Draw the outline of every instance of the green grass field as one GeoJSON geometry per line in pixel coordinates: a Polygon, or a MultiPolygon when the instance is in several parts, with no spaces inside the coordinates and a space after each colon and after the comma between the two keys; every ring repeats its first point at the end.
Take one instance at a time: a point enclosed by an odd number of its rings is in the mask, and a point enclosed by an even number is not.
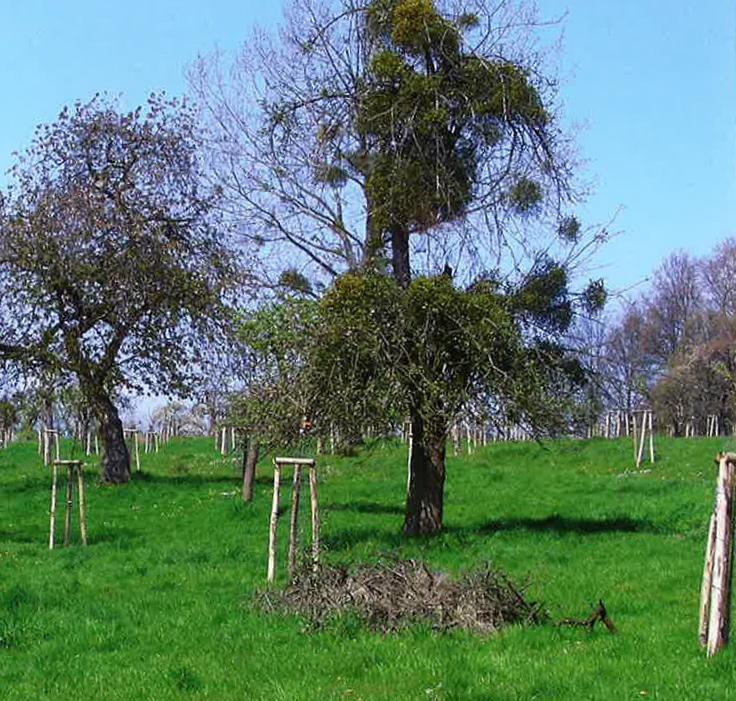
{"type": "MultiPolygon", "coordinates": [[[[142,457],[143,472],[126,488],[97,487],[94,461],[87,467],[87,500],[90,546],[47,550],[50,478],[30,442],[0,452],[0,693],[3,699],[201,699],[464,699],[736,699],[736,657],[732,648],[707,661],[697,642],[698,601],[707,523],[716,482],[712,456],[730,440],[658,440],[659,461],[649,473],[621,475],[631,464],[631,445],[626,440],[490,446],[469,457],[449,458],[444,535],[433,540],[405,541],[400,537],[405,481],[405,447],[375,446],[352,458],[322,458],[320,490],[325,558],[334,563],[360,562],[395,556],[425,559],[433,568],[455,573],[490,561],[518,581],[530,580],[529,597],[543,601],[553,620],[585,617],[600,596],[621,634],[551,626],[514,627],[486,639],[463,632],[439,635],[422,626],[388,637],[369,632],[352,619],[342,619],[318,632],[307,632],[300,619],[263,614],[253,606],[253,593],[265,584],[271,470],[261,470],[254,504],[241,504],[236,466],[215,453],[208,439],[173,442],[157,455],[142,457]]],[[[284,518],[280,544],[283,577],[287,523],[284,518]]],[[[303,535],[307,534],[308,509],[304,509],[303,535]]]]}

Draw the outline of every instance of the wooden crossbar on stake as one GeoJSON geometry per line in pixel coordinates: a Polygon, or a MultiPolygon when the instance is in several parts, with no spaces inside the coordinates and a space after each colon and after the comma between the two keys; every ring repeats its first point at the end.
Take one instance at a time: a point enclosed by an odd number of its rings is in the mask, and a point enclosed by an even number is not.
{"type": "Polygon", "coordinates": [[[44,427],[43,428],[40,434],[42,441],[42,449],[43,463],[46,467],[52,462],[51,451],[51,437],[53,436],[55,459],[60,460],[60,432],[57,430],[44,427]]]}
{"type": "Polygon", "coordinates": [[[82,546],[87,546],[86,516],[84,491],[83,466],[82,461],[68,460],[55,460],[52,464],[52,480],[50,514],[49,550],[55,547],[55,535],[58,489],[58,467],[67,468],[67,474],[63,546],[68,546],[70,542],[71,530],[71,522],[73,506],[73,493],[76,482],[78,497],[79,523],[82,546]]]}
{"type": "Polygon", "coordinates": [[[275,579],[276,567],[277,530],[279,515],[279,504],[281,473],[282,468],[293,467],[294,471],[292,487],[292,492],[288,558],[289,576],[291,580],[296,572],[298,541],[298,516],[300,500],[301,478],[302,468],[307,466],[309,473],[310,499],[311,509],[312,559],[314,572],[318,569],[320,544],[319,531],[320,524],[319,517],[316,467],[314,459],[277,457],[273,459],[274,477],[272,507],[269,526],[269,535],[267,581],[270,585],[275,579]]]}
{"type": "Polygon", "coordinates": [[[728,640],[731,591],[730,593],[733,546],[733,522],[734,466],[736,462],[736,453],[719,453],[716,457],[718,472],[714,510],[710,521],[701,590],[699,629],[699,639],[701,646],[705,647],[709,658],[725,646],[728,640]]]}

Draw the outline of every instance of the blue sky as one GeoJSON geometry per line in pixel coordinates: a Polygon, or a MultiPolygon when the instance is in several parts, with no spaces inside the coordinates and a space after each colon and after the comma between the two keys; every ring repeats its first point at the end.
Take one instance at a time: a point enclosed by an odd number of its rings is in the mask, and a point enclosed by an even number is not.
{"type": "MultiPolygon", "coordinates": [[[[586,222],[605,222],[622,208],[612,228],[622,233],[598,252],[594,274],[605,277],[612,288],[624,288],[644,281],[666,253],[682,248],[701,256],[719,241],[736,233],[736,4],[731,0],[540,0],[541,15],[551,18],[566,13],[561,61],[561,91],[566,122],[583,126],[578,137],[579,150],[586,163],[584,177],[594,182],[595,191],[580,212],[586,222]]],[[[280,15],[280,5],[242,0],[128,0],[121,2],[82,0],[0,1],[0,84],[4,88],[0,118],[0,173],[12,163],[11,151],[27,146],[37,123],[53,120],[63,105],[103,91],[123,95],[126,106],[142,102],[151,91],[163,90],[176,95],[185,89],[184,68],[199,53],[218,47],[226,51],[236,48],[253,24],[275,25],[280,15]]]]}

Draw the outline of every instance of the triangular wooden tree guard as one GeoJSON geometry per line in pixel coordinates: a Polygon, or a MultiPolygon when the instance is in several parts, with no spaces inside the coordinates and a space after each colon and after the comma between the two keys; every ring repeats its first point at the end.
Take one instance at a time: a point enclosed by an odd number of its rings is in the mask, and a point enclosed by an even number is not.
{"type": "Polygon", "coordinates": [[[70,542],[71,530],[71,522],[73,506],[73,496],[75,481],[77,486],[80,532],[82,545],[87,546],[86,514],[85,507],[83,471],[83,462],[74,460],[55,460],[52,464],[52,483],[50,513],[49,549],[53,549],[55,545],[55,533],[58,486],[58,467],[66,468],[67,472],[64,529],[64,537],[63,542],[64,546],[68,546],[70,542]]]}
{"type": "Polygon", "coordinates": [[[708,656],[712,656],[726,645],[728,641],[730,611],[732,558],[733,548],[733,518],[734,468],[736,461],[736,453],[719,453],[716,457],[718,472],[714,510],[710,520],[701,592],[699,628],[699,639],[701,646],[706,648],[708,656]]]}
{"type": "Polygon", "coordinates": [[[314,459],[277,457],[273,459],[274,471],[273,497],[270,521],[268,557],[267,582],[272,583],[275,579],[276,563],[277,528],[279,516],[279,503],[281,472],[282,468],[293,467],[294,471],[293,478],[289,540],[288,560],[289,578],[293,578],[296,568],[298,541],[298,517],[300,496],[302,468],[306,466],[309,471],[310,499],[311,503],[312,557],[314,571],[318,569],[320,544],[319,531],[319,517],[316,466],[314,459]]]}
{"type": "Polygon", "coordinates": [[[653,419],[653,415],[651,410],[640,410],[632,413],[633,432],[632,430],[635,463],[637,468],[640,466],[643,459],[646,440],[648,435],[649,458],[652,465],[655,461],[653,419]]]}

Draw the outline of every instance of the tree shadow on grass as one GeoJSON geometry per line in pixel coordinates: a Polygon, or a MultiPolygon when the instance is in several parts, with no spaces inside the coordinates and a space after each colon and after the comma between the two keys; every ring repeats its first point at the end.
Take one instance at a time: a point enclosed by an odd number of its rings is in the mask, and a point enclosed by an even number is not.
{"type": "Polygon", "coordinates": [[[143,472],[134,472],[131,476],[131,482],[135,483],[179,485],[199,486],[209,484],[225,484],[227,485],[240,484],[241,480],[240,476],[226,475],[212,475],[187,473],[166,475],[143,472]]]}
{"type": "Polygon", "coordinates": [[[394,549],[401,545],[405,540],[398,527],[395,531],[386,531],[373,528],[352,528],[327,534],[321,536],[321,546],[328,552],[333,552],[349,550],[360,544],[373,541],[377,544],[379,550],[394,549]]]}
{"type": "Polygon", "coordinates": [[[662,533],[663,529],[647,519],[633,519],[625,516],[605,518],[572,518],[554,514],[546,517],[534,518],[505,518],[489,520],[475,530],[483,534],[514,531],[544,532],[564,534],[592,535],[606,533],[662,533]]]}
{"type": "MultiPolygon", "coordinates": [[[[646,519],[633,519],[628,517],[594,518],[572,518],[554,514],[546,517],[534,518],[502,518],[488,521],[479,526],[445,526],[438,537],[430,537],[408,538],[401,533],[401,522],[397,520],[392,530],[359,527],[342,530],[322,536],[322,543],[327,550],[338,551],[348,550],[363,543],[375,542],[379,550],[390,550],[409,543],[423,542],[429,546],[444,534],[452,537],[461,537],[485,536],[495,533],[510,532],[547,533],[561,535],[571,534],[576,535],[591,536],[614,533],[644,533],[665,535],[669,532],[657,524],[646,519]]],[[[329,505],[331,509],[338,508],[342,505],[329,505]]],[[[345,505],[344,511],[350,511],[350,505],[345,505]]],[[[403,514],[403,510],[397,511],[403,514]]]]}
{"type": "MultiPolygon", "coordinates": [[[[92,531],[88,533],[88,545],[94,545],[102,543],[112,543],[123,544],[126,549],[140,544],[143,540],[143,535],[130,529],[120,528],[111,529],[107,528],[98,529],[94,527],[92,531]]],[[[0,543],[35,544],[44,549],[48,549],[49,535],[48,528],[27,528],[15,531],[0,530],[0,543]]],[[[72,547],[79,545],[80,537],[78,525],[75,521],[72,525],[71,537],[72,547]]],[[[57,527],[55,540],[57,548],[62,548],[63,538],[63,528],[57,527]]]]}
{"type": "Polygon", "coordinates": [[[0,531],[0,543],[35,544],[33,543],[45,544],[47,548],[49,536],[48,530],[42,531],[37,528],[29,528],[24,530],[12,531],[8,531],[4,530],[0,531]]]}
{"type": "Polygon", "coordinates": [[[324,504],[323,507],[326,511],[337,511],[354,512],[366,514],[393,515],[404,515],[404,507],[388,505],[375,502],[359,501],[354,502],[337,502],[324,504]]]}
{"type": "Polygon", "coordinates": [[[3,494],[20,494],[33,493],[41,491],[45,493],[50,491],[50,478],[42,477],[35,477],[33,478],[25,478],[24,480],[4,485],[1,490],[3,494]]]}

